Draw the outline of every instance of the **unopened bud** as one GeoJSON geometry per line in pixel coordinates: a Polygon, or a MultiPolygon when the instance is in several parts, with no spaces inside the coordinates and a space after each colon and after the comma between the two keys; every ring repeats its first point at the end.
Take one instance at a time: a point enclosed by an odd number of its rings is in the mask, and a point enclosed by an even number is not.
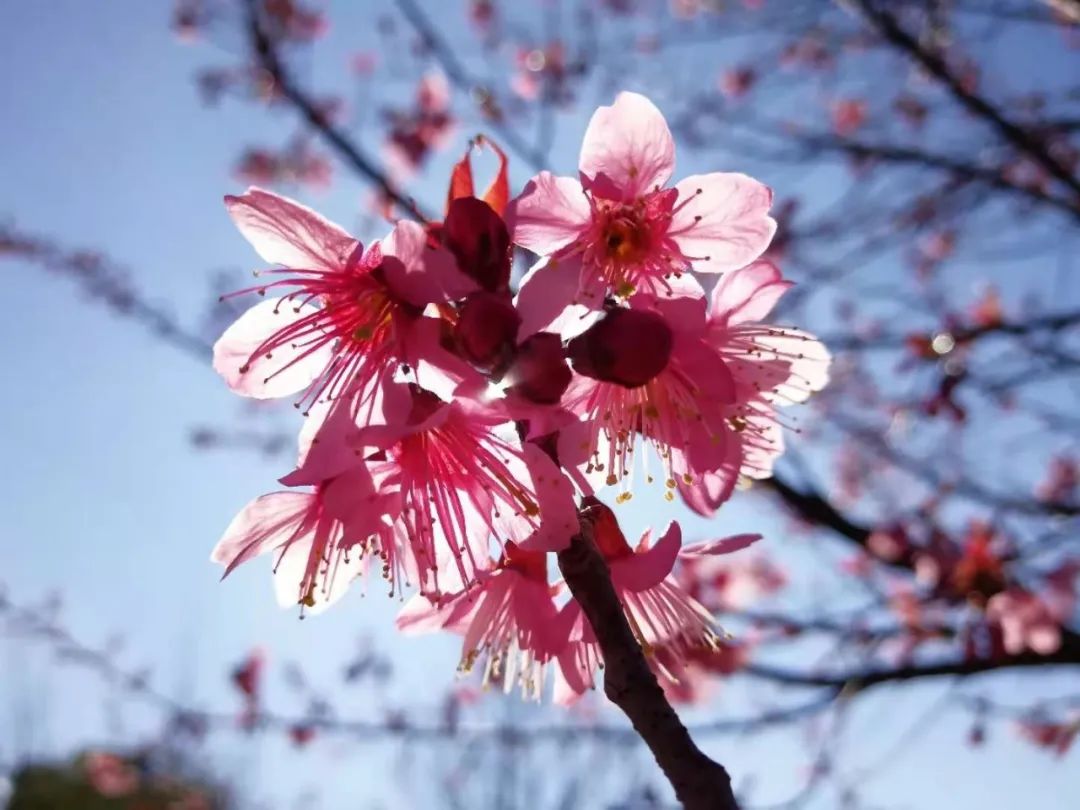
{"type": "Polygon", "coordinates": [[[645,385],[666,368],[670,358],[673,342],[673,331],[661,314],[650,310],[612,309],[599,321],[581,335],[571,341],[568,347],[568,356],[575,371],[586,376],[632,388],[645,385]]]}
{"type": "Polygon", "coordinates": [[[481,291],[468,296],[461,310],[454,331],[455,342],[462,356],[480,368],[493,368],[513,352],[521,319],[507,296],[481,291]]]}
{"type": "Polygon", "coordinates": [[[450,202],[440,234],[444,244],[454,255],[461,271],[474,280],[485,290],[492,292],[503,292],[508,290],[511,268],[510,237],[504,221],[487,203],[474,197],[461,197],[450,202]]]}

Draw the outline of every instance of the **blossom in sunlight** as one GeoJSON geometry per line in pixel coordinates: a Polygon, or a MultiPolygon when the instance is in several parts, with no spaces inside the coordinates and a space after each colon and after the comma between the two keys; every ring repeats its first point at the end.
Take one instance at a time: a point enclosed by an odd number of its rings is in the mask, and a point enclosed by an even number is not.
{"type": "MultiPolygon", "coordinates": [[[[350,444],[366,458],[365,465],[382,490],[396,493],[386,517],[407,540],[418,570],[420,591],[437,600],[441,593],[454,591],[488,566],[491,540],[516,541],[531,550],[556,551],[565,546],[578,525],[571,486],[549,457],[534,444],[522,443],[513,431],[503,430],[509,418],[495,403],[489,406],[466,397],[446,401],[414,384],[387,387],[378,424],[332,439],[350,444]]],[[[292,485],[313,483],[334,475],[348,457],[309,454],[307,463],[282,480],[292,485]]],[[[369,507],[364,516],[371,520],[373,511],[369,507]]]]}
{"type": "MultiPolygon", "coordinates": [[[[771,264],[760,262],[725,275],[715,287],[710,303],[694,294],[694,287],[672,287],[690,294],[679,297],[634,296],[628,308],[612,307],[586,331],[569,342],[568,353],[577,374],[564,397],[564,405],[582,418],[576,429],[563,431],[559,453],[565,464],[578,459],[593,486],[620,485],[620,499],[629,499],[634,476],[633,461],[638,436],[657,453],[668,500],[678,488],[691,509],[709,515],[728,498],[739,477],[767,478],[784,445],[777,406],[801,402],[828,382],[829,353],[811,334],[760,323],[790,285],[771,264]]],[[[647,456],[639,460],[647,483],[651,481],[647,456]]]]}
{"type": "MultiPolygon", "coordinates": [[[[629,626],[671,699],[694,702],[708,694],[710,679],[742,668],[752,645],[724,638],[711,613],[781,588],[786,580],[765,561],[718,562],[761,539],[750,533],[683,547],[681,526],[673,521],[654,543],[648,530],[633,548],[598,493],[611,487],[613,505],[629,501],[639,479],[707,516],[730,497],[738,480],[767,477],[783,448],[784,406],[804,401],[827,383],[830,355],[811,334],[765,322],[790,283],[762,256],[775,232],[769,189],[743,174],[701,173],[666,189],[674,164],[673,140],[661,113],[643,96],[623,93],[592,116],[579,159],[580,181],[541,173],[512,201],[507,153],[479,135],[451,168],[442,221],[397,221],[385,238],[366,245],[300,203],[257,188],[225,199],[230,216],[267,264],[259,284],[236,293],[266,296],[227,328],[214,346],[213,366],[235,393],[260,400],[291,397],[303,416],[293,468],[279,482],[290,489],[256,497],[233,519],[210,556],[229,573],[258,555],[270,556],[278,602],[314,615],[337,603],[355,581],[375,572],[387,581],[391,596],[413,593],[396,622],[404,632],[446,630],[464,636],[460,671],[482,671],[482,682],[540,698],[552,680],[555,701],[567,705],[592,686],[603,656],[578,599],[547,576],[555,555],[592,541],[601,554],[629,626]],[[481,193],[473,177],[473,157],[485,147],[494,155],[494,176],[481,193]],[[541,255],[514,293],[514,244],[541,255]],[[716,275],[709,295],[692,271],[716,275]]],[[[421,81],[413,114],[392,115],[391,138],[417,166],[450,124],[448,87],[440,73],[421,81]]],[[[246,697],[245,728],[257,726],[260,659],[253,658],[233,679],[246,697]]],[[[293,743],[304,746],[316,727],[304,721],[292,729],[293,743]]],[[[524,66],[531,72],[555,68],[531,51],[524,66]]],[[[1046,582],[1058,605],[1069,603],[1069,588],[1046,582]]],[[[248,168],[269,175],[282,169],[260,157],[248,168]]]]}
{"type": "Polygon", "coordinates": [[[545,667],[557,651],[555,633],[556,608],[552,597],[559,589],[548,585],[546,554],[541,551],[526,551],[512,542],[506,542],[501,558],[493,568],[480,573],[472,587],[444,598],[437,605],[418,593],[405,607],[397,618],[397,627],[406,632],[420,632],[444,629],[464,636],[459,672],[468,673],[481,663],[484,685],[501,684],[507,693],[517,684],[526,696],[539,699],[543,693],[545,667]]]}
{"type": "Polygon", "coordinates": [[[767,214],[773,197],[768,188],[744,174],[716,173],[690,176],[669,189],[665,188],[674,168],[674,142],[663,115],[646,97],[624,91],[611,106],[597,109],[586,131],[579,161],[580,180],[541,172],[529,182],[507,211],[515,243],[544,257],[523,279],[520,295],[523,307],[541,304],[526,320],[525,334],[546,328],[568,304],[575,303],[598,310],[609,292],[625,298],[637,291],[653,292],[667,288],[666,280],[690,271],[717,273],[742,267],[765,252],[777,225],[767,214]]]}
{"type": "MultiPolygon", "coordinates": [[[[651,544],[651,532],[646,530],[635,549],[628,544],[611,509],[595,499],[586,499],[586,513],[593,530],[593,539],[608,565],[612,582],[632,631],[647,653],[661,646],[671,667],[663,669],[665,677],[678,682],[679,663],[700,649],[717,650],[721,640],[709,612],[680,586],[672,573],[679,556],[710,557],[728,554],[745,548],[760,539],[760,535],[739,535],[683,548],[680,525],[673,521],[655,544],[651,544]]],[[[572,599],[559,612],[560,633],[566,633],[566,642],[559,654],[555,693],[556,702],[565,703],[574,701],[587,689],[594,688],[594,674],[600,663],[600,652],[596,638],[577,601],[572,599]]]]}
{"type": "Polygon", "coordinates": [[[384,575],[390,580],[392,591],[402,572],[409,567],[405,549],[398,548],[394,531],[384,516],[392,512],[397,501],[396,493],[378,489],[366,466],[358,465],[352,469],[322,483],[312,492],[278,492],[262,496],[249,503],[232,522],[213,551],[210,559],[225,566],[226,576],[242,563],[264,553],[274,553],[274,581],[279,603],[285,606],[301,605],[317,614],[342,596],[351,582],[365,571],[373,555],[382,561],[384,575]]]}
{"type": "Polygon", "coordinates": [[[458,269],[447,251],[431,247],[421,225],[400,221],[384,241],[367,249],[337,226],[302,205],[272,193],[253,188],[240,197],[226,197],[226,204],[235,223],[265,261],[281,266],[261,272],[272,280],[238,292],[273,296],[249,309],[222,336],[214,346],[214,367],[234,392],[261,399],[282,397],[302,392],[299,402],[310,407],[314,402],[358,394],[369,395],[374,382],[396,363],[410,361],[409,340],[426,304],[461,296],[475,287],[458,269]]]}
{"type": "Polygon", "coordinates": [[[784,293],[792,286],[772,263],[762,261],[724,275],[713,289],[708,310],[705,342],[721,357],[733,380],[735,396],[723,415],[733,435],[730,463],[718,471],[705,473],[680,490],[689,506],[699,513],[710,514],[729,497],[739,475],[757,480],[771,476],[773,463],[784,450],[782,423],[776,407],[801,403],[827,384],[831,357],[824,345],[813,336],[800,330],[775,326],[763,322],[784,293]]]}

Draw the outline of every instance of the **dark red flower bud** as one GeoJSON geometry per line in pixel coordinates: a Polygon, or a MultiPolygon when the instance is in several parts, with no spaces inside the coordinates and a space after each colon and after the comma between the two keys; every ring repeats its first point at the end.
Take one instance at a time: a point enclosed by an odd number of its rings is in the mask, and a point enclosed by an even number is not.
{"type": "Polygon", "coordinates": [[[632,388],[646,384],[666,368],[672,351],[673,335],[671,328],[660,314],[647,310],[613,309],[594,325],[569,343],[567,354],[575,371],[586,376],[632,388]]]}
{"type": "Polygon", "coordinates": [[[450,202],[445,220],[442,225],[441,237],[445,245],[454,255],[462,272],[474,280],[484,289],[490,292],[502,292],[508,290],[511,268],[510,237],[504,221],[487,203],[474,197],[461,197],[450,202]]]}
{"type": "Polygon", "coordinates": [[[472,363],[483,368],[493,368],[512,356],[521,319],[508,296],[481,291],[472,294],[465,300],[454,329],[455,343],[461,355],[472,363]]]}
{"type": "Polygon", "coordinates": [[[569,384],[572,375],[564,355],[564,350],[559,335],[544,332],[532,335],[521,344],[505,379],[510,385],[509,389],[534,402],[542,404],[554,404],[558,402],[569,384]]]}

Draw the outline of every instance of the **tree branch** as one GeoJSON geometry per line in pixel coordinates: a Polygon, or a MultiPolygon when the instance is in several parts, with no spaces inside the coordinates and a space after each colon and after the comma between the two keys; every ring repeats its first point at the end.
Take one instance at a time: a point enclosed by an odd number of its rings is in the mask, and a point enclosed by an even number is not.
{"type": "Polygon", "coordinates": [[[502,143],[524,160],[536,171],[546,168],[547,162],[542,154],[528,145],[516,132],[501,121],[501,112],[498,117],[485,112],[485,104],[492,102],[491,90],[481,83],[474,80],[452,50],[440,36],[436,28],[413,0],[398,0],[397,5],[406,19],[414,28],[426,47],[439,63],[453,84],[475,99],[489,125],[499,136],[502,143]]]}
{"type": "Polygon", "coordinates": [[[1080,219],[1080,202],[1065,200],[1033,186],[1014,183],[1000,170],[971,163],[946,155],[936,154],[895,144],[862,142],[846,138],[816,135],[818,136],[795,136],[796,143],[808,149],[843,153],[859,159],[875,160],[896,165],[915,166],[946,172],[960,180],[982,184],[1023,198],[1029,201],[1055,208],[1076,219],[1080,219]]]}
{"type": "Polygon", "coordinates": [[[1080,180],[1063,164],[1051,154],[1040,138],[1010,120],[990,102],[969,90],[959,78],[955,76],[942,57],[927,49],[902,27],[894,16],[870,0],[852,0],[853,4],[876,31],[888,41],[907,54],[943,85],[958,103],[998,131],[1004,140],[1030,157],[1052,176],[1069,188],[1076,196],[1080,198],[1080,180]]]}
{"type": "Polygon", "coordinates": [[[713,761],[698,748],[666,698],[627,622],[604,560],[593,543],[591,522],[583,518],[580,532],[558,556],[559,567],[570,590],[588,619],[602,651],[605,669],[604,686],[606,696],[626,714],[636,731],[647,744],[683,806],[689,810],[737,810],[738,806],[731,788],[731,780],[723,766],[713,761]]]}
{"type": "Polygon", "coordinates": [[[1001,670],[1053,666],[1080,666],[1080,636],[1073,633],[1064,633],[1061,646],[1057,652],[1047,655],[1030,652],[996,658],[977,658],[962,660],[953,660],[891,668],[877,668],[847,672],[818,674],[775,668],[765,665],[750,665],[745,669],[748,674],[787,685],[840,689],[849,694],[889,683],[907,682],[921,679],[946,676],[966,677],[1001,670]]]}
{"type": "Polygon", "coordinates": [[[296,108],[307,122],[337,153],[341,158],[360,174],[375,184],[386,197],[396,203],[413,217],[422,222],[428,219],[413,199],[399,191],[369,157],[355,144],[329,121],[326,116],[294,82],[280,59],[273,41],[267,31],[261,18],[258,0],[246,0],[248,33],[253,51],[259,64],[272,78],[280,94],[296,108]]]}

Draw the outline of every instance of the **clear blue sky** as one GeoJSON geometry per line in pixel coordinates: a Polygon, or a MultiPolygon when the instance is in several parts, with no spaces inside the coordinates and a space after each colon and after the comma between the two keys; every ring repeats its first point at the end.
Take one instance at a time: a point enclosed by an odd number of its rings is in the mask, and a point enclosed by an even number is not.
{"type": "MultiPolygon", "coordinates": [[[[0,502],[0,579],[19,602],[61,593],[66,623],[84,639],[103,642],[117,631],[125,638],[124,661],[153,667],[155,683],[206,707],[236,706],[224,674],[253,644],[267,647],[272,661],[301,660],[312,679],[332,687],[358,636],[370,635],[395,656],[397,694],[436,697],[453,677],[458,642],[451,638],[397,639],[390,627],[394,609],[375,582],[367,599],[355,594],[322,618],[303,622],[273,603],[268,565],[250,563],[222,585],[207,555],[223,528],[247,499],[271,489],[282,468],[251,454],[195,452],[186,435],[193,424],[236,423],[242,407],[209,369],[85,301],[67,284],[20,262],[0,264],[9,298],[0,325],[4,394],[0,399],[0,455],[5,461],[0,502]]],[[[66,245],[101,248],[129,267],[138,286],[195,324],[207,299],[207,274],[218,267],[253,267],[255,257],[226,217],[219,198],[238,187],[228,171],[241,146],[256,141],[279,142],[284,128],[268,115],[236,103],[211,112],[202,106],[190,80],[197,69],[226,54],[178,45],[167,28],[170,2],[43,0],[4,4],[0,12],[0,215],[28,231],[54,235],[66,245]]],[[[956,716],[929,725],[921,738],[868,784],[867,795],[893,807],[1066,808],[1080,788],[1077,769],[1039,754],[1003,732],[974,754],[962,744],[965,727],[956,716]]],[[[153,713],[126,708],[124,728],[115,728],[102,704],[109,694],[91,676],[58,670],[27,644],[0,639],[0,762],[19,752],[29,723],[37,751],[60,752],[88,742],[129,739],[154,723],[153,713]],[[25,724],[14,722],[29,704],[33,710],[25,724]]],[[[388,769],[372,768],[371,748],[354,743],[324,743],[296,756],[277,743],[239,743],[227,735],[212,745],[217,765],[275,807],[285,807],[321,781],[319,807],[335,810],[370,796],[407,804],[411,795],[388,769]]],[[[736,773],[757,772],[761,800],[782,800],[801,778],[803,740],[795,733],[757,743],[721,738],[708,743],[736,773]]],[[[873,764],[926,708],[939,686],[871,702],[853,716],[842,758],[873,764]]],[[[336,75],[351,49],[375,44],[368,11],[382,3],[338,3],[330,8],[336,27],[313,72],[336,75]]],[[[715,526],[692,521],[691,536],[759,530],[778,542],[784,524],[736,502],[715,526]]],[[[344,224],[354,220],[363,187],[348,178],[311,202],[344,224]]],[[[583,121],[569,120],[558,164],[572,170],[583,121]]],[[[753,709],[739,690],[726,692],[710,713],[743,716],[753,709]]],[[[333,691],[347,710],[370,711],[370,695],[333,691]]],[[[644,505],[626,512],[630,532],[644,527],[644,505]]],[[[437,201],[439,179],[413,188],[424,199],[437,201]]],[[[271,679],[271,697],[286,709],[279,677],[271,679]]]]}

